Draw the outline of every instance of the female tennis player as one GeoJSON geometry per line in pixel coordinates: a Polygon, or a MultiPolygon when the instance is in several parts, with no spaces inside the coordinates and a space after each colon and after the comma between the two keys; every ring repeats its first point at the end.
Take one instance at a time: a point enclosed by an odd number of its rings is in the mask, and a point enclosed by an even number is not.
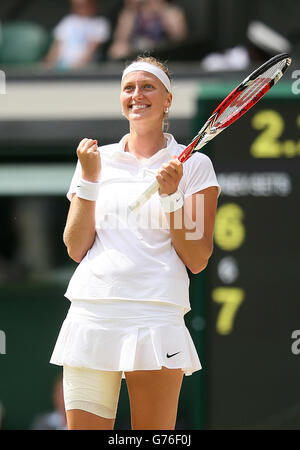
{"type": "Polygon", "coordinates": [[[177,143],[172,135],[163,132],[163,126],[172,102],[172,90],[168,69],[156,59],[139,57],[124,70],[121,83],[121,100],[122,112],[129,122],[130,131],[119,143],[98,147],[96,140],[86,138],[82,140],[77,149],[78,163],[67,195],[71,202],[64,234],[64,240],[69,256],[79,264],[69,283],[66,294],[71,303],[52,354],[51,363],[63,366],[64,394],[69,429],[113,429],[115,420],[122,376],[126,380],[130,401],[132,429],[175,429],[179,396],[184,374],[189,375],[202,368],[183,316],[190,310],[188,269],[197,274],[205,268],[212,252],[214,223],[219,187],[211,161],[206,155],[197,153],[182,165],[177,158],[185,146],[177,143]],[[160,189],[136,214],[127,207],[156,177],[160,189]]]}

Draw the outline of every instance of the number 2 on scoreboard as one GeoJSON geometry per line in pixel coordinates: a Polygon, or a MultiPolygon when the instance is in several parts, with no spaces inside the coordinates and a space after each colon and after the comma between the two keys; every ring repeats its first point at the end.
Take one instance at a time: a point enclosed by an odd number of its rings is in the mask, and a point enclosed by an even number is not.
{"type": "MultiPolygon", "coordinates": [[[[292,139],[288,139],[284,140],[280,139],[284,133],[285,127],[285,122],[283,116],[277,111],[269,109],[270,110],[261,110],[254,115],[251,124],[253,129],[261,131],[251,144],[250,149],[250,154],[255,158],[280,158],[284,157],[289,158],[300,157],[300,140],[292,139]]],[[[298,115],[296,119],[296,124],[297,128],[300,128],[300,115],[298,115]]]]}

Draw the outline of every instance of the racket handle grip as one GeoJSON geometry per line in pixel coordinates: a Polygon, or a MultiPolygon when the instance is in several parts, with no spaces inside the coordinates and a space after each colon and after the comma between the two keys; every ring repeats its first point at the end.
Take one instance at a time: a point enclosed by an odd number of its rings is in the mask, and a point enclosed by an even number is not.
{"type": "Polygon", "coordinates": [[[129,204],[129,209],[132,211],[136,211],[140,209],[151,197],[154,193],[158,191],[159,187],[159,184],[156,179],[155,179],[147,189],[134,201],[129,204]]]}

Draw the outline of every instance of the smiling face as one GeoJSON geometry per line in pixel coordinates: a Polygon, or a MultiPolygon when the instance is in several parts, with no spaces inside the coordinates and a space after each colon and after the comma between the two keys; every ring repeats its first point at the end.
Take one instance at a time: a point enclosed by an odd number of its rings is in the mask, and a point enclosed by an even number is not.
{"type": "Polygon", "coordinates": [[[166,108],[170,107],[172,99],[172,94],[166,91],[166,88],[156,76],[148,72],[140,71],[136,71],[128,74],[122,81],[120,98],[123,112],[125,116],[131,124],[139,123],[149,126],[157,125],[162,126],[163,121],[166,108]]]}

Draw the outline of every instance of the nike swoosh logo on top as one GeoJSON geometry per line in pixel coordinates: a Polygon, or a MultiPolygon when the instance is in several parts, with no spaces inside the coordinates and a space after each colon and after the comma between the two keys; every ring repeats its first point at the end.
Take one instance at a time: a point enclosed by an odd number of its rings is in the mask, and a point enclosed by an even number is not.
{"type": "Polygon", "coordinates": [[[173,354],[169,355],[167,352],[167,356],[166,354],[167,358],[170,358],[180,353],[180,352],[180,351],[173,354]]]}

